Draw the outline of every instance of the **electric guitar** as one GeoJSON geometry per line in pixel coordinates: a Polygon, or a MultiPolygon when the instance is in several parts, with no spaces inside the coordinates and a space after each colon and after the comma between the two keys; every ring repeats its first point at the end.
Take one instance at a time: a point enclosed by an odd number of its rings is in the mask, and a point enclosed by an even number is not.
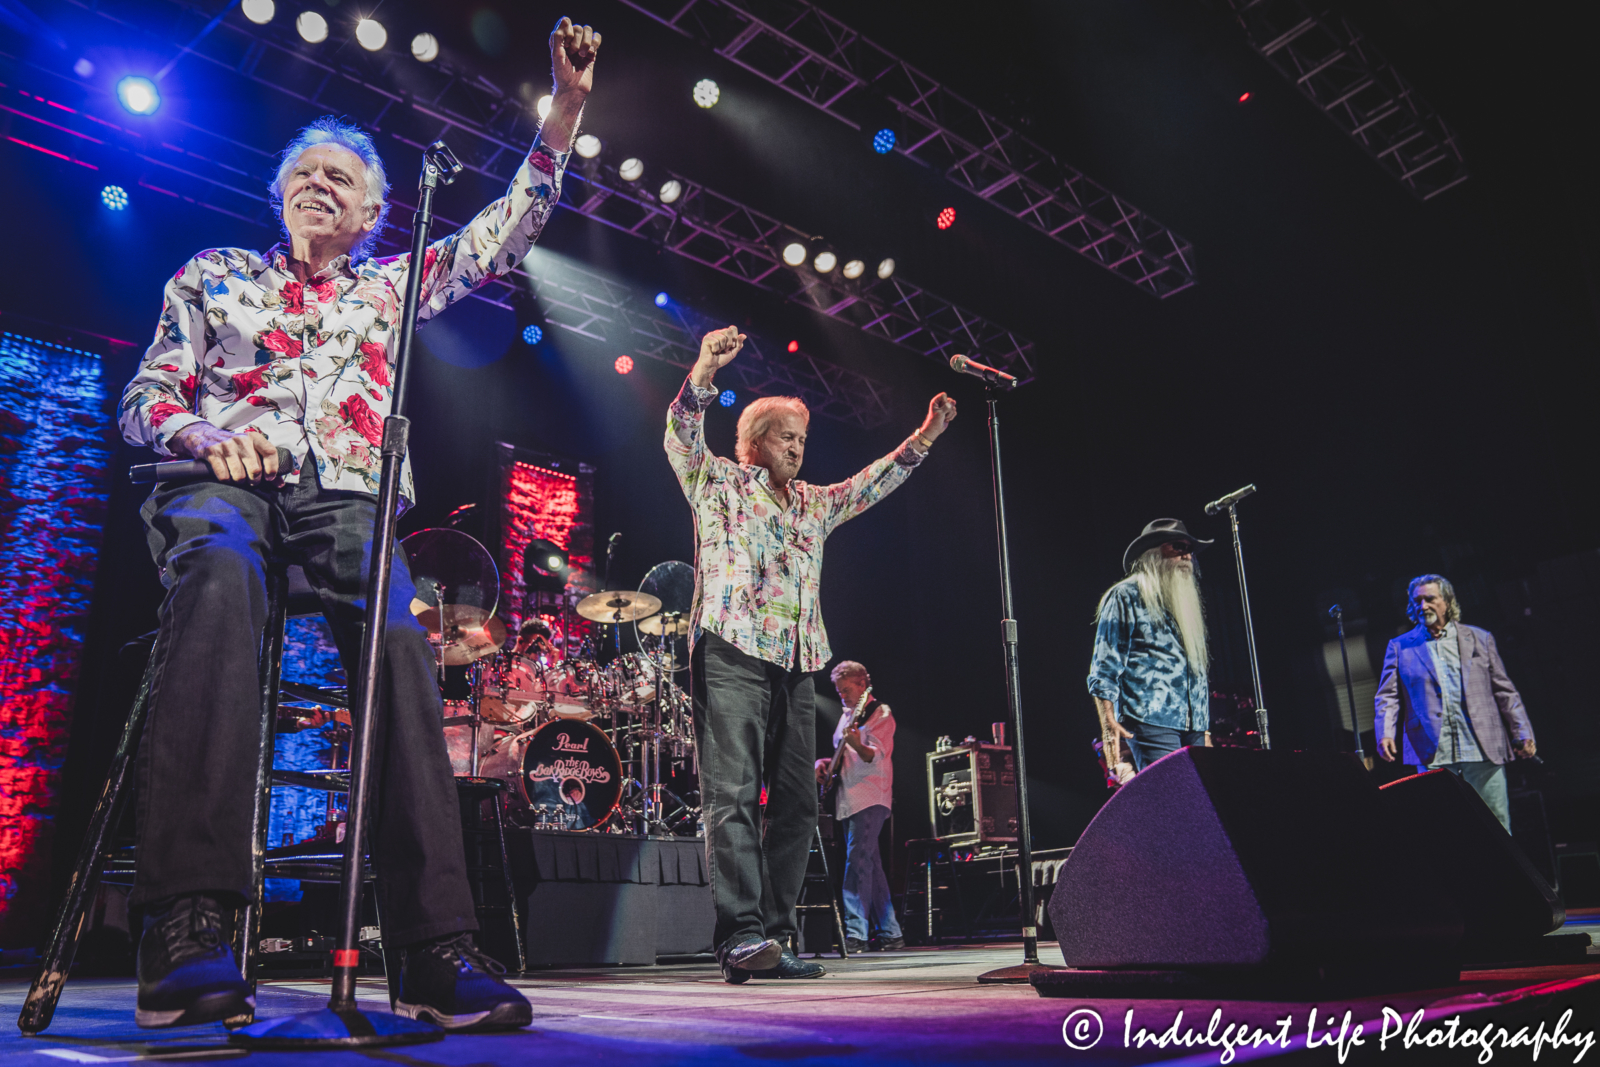
{"type": "MultiPolygon", "coordinates": [[[[825,807],[831,799],[840,779],[840,773],[845,752],[849,746],[846,742],[841,741],[828,766],[826,776],[819,786],[820,801],[825,807]]],[[[850,719],[844,733],[853,728],[859,729],[869,717],[866,713],[872,696],[872,689],[869,685],[851,713],[850,719]]]]}

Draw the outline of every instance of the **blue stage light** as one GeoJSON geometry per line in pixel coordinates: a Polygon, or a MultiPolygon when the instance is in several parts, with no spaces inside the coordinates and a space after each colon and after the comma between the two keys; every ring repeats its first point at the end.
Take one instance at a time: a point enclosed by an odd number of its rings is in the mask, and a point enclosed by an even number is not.
{"type": "Polygon", "coordinates": [[[526,344],[531,346],[539,344],[542,339],[543,334],[541,328],[533,323],[524,328],[522,332],[522,338],[526,344]]]}
{"type": "Polygon", "coordinates": [[[723,391],[718,398],[722,407],[731,407],[736,403],[737,397],[733,390],[729,389],[723,391]]]}
{"type": "Polygon", "coordinates": [[[665,292],[658,292],[654,298],[654,302],[657,307],[665,307],[669,302],[669,295],[665,292]]]}
{"type": "Polygon", "coordinates": [[[154,113],[161,105],[161,97],[155,85],[150,79],[141,76],[131,75],[120,79],[116,86],[117,97],[122,106],[131,113],[139,115],[148,115],[154,113]]]}
{"type": "Polygon", "coordinates": [[[879,154],[886,154],[893,150],[897,140],[895,132],[890,128],[879,129],[874,137],[872,144],[875,152],[879,154]]]}
{"type": "Polygon", "coordinates": [[[125,189],[116,185],[108,185],[103,188],[100,194],[101,201],[109,209],[119,211],[125,209],[130,201],[125,189]]]}

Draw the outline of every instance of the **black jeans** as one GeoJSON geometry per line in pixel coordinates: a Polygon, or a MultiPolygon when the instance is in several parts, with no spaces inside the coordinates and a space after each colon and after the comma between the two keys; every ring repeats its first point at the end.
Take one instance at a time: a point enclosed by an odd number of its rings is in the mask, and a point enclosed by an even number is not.
{"type": "Polygon", "coordinates": [[[716,918],[714,941],[719,948],[733,937],[751,934],[783,940],[796,931],[794,905],[804,879],[817,817],[818,798],[815,777],[814,679],[810,673],[784,668],[747,655],[714,634],[702,633],[693,650],[696,735],[709,872],[716,918]],[[763,782],[768,788],[764,834],[759,800],[763,782]]]}
{"type": "MultiPolygon", "coordinates": [[[[376,499],[366,494],[321,490],[310,471],[298,485],[259,489],[209,481],[156,489],[142,509],[151,548],[168,592],[161,609],[152,703],[138,756],[139,795],[137,871],[132,904],[198,891],[252,894],[253,792],[260,713],[257,659],[267,615],[266,561],[273,554],[300,564],[320,598],[350,679],[358,670],[376,499]]],[[[386,939],[399,945],[477,927],[465,866],[457,797],[442,730],[442,706],[425,632],[408,611],[414,588],[403,551],[396,550],[388,619],[380,722],[373,755],[369,853],[378,877],[379,906],[386,939]]]]}

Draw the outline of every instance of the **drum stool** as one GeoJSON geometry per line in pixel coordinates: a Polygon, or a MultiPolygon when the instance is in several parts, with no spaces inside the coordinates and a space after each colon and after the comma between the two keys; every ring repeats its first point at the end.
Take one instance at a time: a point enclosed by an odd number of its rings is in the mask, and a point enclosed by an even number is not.
{"type": "MultiPolygon", "coordinates": [[[[255,809],[252,898],[235,914],[233,947],[244,979],[255,987],[260,923],[268,864],[272,862],[275,875],[337,882],[341,867],[326,862],[326,857],[294,856],[279,865],[272,854],[291,851],[266,849],[272,781],[346,792],[349,780],[274,770],[271,765],[280,692],[286,689],[293,699],[308,699],[337,706],[343,703],[341,695],[281,681],[285,629],[289,615],[321,614],[321,603],[299,574],[296,591],[291,595],[291,572],[300,570],[275,557],[267,562],[268,617],[257,662],[261,693],[260,746],[254,783],[255,809]]],[[[89,905],[105,872],[127,873],[132,865],[115,857],[110,840],[123,813],[130,769],[147,715],[157,653],[153,639],[143,675],[52,929],[51,937],[18,1019],[18,1027],[26,1036],[40,1033],[49,1027],[83,933],[89,905]]],[[[383,956],[392,999],[398,993],[399,953],[385,944],[383,956]]],[[[254,1016],[242,1016],[225,1021],[230,1028],[250,1024],[254,1016]]],[[[363,881],[371,881],[372,873],[364,863],[363,881]]]]}

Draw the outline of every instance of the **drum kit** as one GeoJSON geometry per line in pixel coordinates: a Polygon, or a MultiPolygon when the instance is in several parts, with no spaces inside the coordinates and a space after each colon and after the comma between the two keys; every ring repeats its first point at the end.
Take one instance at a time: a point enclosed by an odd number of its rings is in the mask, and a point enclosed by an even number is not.
{"type": "Polygon", "coordinates": [[[679,681],[685,681],[693,568],[676,560],[653,567],[637,591],[611,590],[585,595],[571,589],[531,595],[526,618],[515,632],[496,614],[501,586],[493,558],[480,542],[457,529],[422,529],[402,540],[416,591],[410,610],[429,635],[444,686],[446,666],[465,666],[469,697],[445,702],[444,731],[454,773],[506,780],[511,819],[533,828],[646,833],[695,833],[700,812],[671,789],[674,776],[697,777],[691,703],[679,681]],[[579,635],[579,618],[607,629],[600,643],[579,635]],[[621,627],[633,625],[639,651],[621,653],[621,627]]]}

